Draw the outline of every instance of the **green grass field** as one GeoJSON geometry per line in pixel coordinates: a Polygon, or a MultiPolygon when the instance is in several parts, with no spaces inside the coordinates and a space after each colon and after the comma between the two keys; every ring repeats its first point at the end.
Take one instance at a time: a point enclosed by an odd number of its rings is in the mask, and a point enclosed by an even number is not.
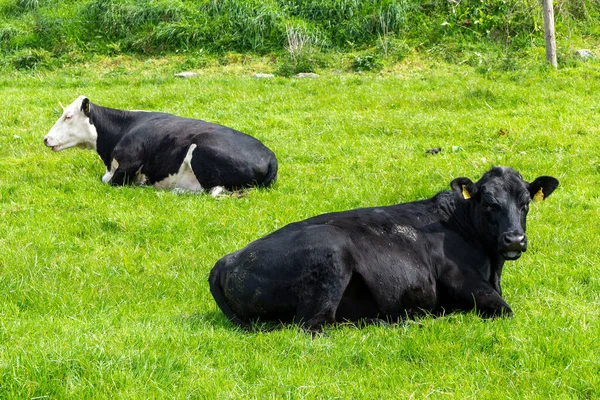
{"type": "Polygon", "coordinates": [[[115,59],[48,72],[13,72],[0,77],[0,398],[178,398],[458,398],[495,399],[600,398],[600,244],[598,240],[600,213],[600,71],[598,61],[553,71],[535,68],[497,75],[483,75],[470,67],[413,61],[379,75],[323,72],[317,80],[253,79],[254,67],[210,69],[190,81],[173,78],[177,66],[167,60],[142,61],[115,59]],[[554,175],[562,184],[546,202],[533,204],[528,221],[529,250],[518,261],[506,263],[503,278],[504,297],[517,315],[512,319],[483,320],[471,313],[424,319],[395,327],[337,326],[314,338],[291,325],[272,332],[245,333],[230,323],[214,303],[207,284],[208,272],[220,257],[290,222],[326,212],[422,199],[448,188],[452,178],[465,175],[475,180],[493,165],[511,165],[530,180],[540,175],[554,175]],[[178,194],[139,187],[110,188],[99,181],[105,169],[95,152],[72,149],[54,154],[41,141],[60,114],[59,101],[66,105],[83,93],[95,103],[116,108],[164,111],[228,125],[257,137],[277,153],[280,164],[278,183],[270,189],[249,191],[245,197],[216,200],[207,195],[178,194]],[[442,147],[440,154],[429,155],[427,148],[442,147]]]}

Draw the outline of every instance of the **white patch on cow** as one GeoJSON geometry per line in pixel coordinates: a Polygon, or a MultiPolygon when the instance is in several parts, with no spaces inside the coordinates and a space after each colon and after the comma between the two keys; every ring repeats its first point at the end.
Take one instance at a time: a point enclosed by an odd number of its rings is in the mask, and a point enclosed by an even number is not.
{"type": "Polygon", "coordinates": [[[109,171],[107,168],[107,171],[103,177],[102,178],[102,182],[104,183],[108,183],[112,178],[117,169],[118,169],[119,165],[118,161],[114,158],[111,163],[111,167],[109,171]]]}
{"type": "Polygon", "coordinates": [[[178,192],[185,191],[203,191],[204,189],[200,184],[195,175],[191,166],[192,154],[197,145],[192,143],[177,173],[169,175],[161,181],[154,184],[154,187],[158,189],[177,190],[178,192]]]}
{"type": "Polygon", "coordinates": [[[412,241],[417,241],[418,236],[418,232],[417,231],[414,227],[410,226],[400,225],[393,225],[395,226],[391,229],[394,234],[401,235],[412,241]]]}
{"type": "Polygon", "coordinates": [[[88,149],[96,149],[98,135],[95,127],[90,123],[88,118],[81,109],[82,103],[86,96],[81,96],[65,108],[62,115],[50,130],[44,139],[45,145],[55,151],[59,151],[76,146],[88,149]]]}

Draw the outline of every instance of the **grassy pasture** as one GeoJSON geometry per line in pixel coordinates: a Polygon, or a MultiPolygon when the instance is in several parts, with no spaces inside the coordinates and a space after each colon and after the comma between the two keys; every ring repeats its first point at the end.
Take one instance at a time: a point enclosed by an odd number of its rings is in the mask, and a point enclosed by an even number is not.
{"type": "Polygon", "coordinates": [[[206,71],[194,80],[173,79],[174,65],[160,60],[115,60],[41,73],[14,73],[0,76],[0,385],[0,398],[420,398],[600,398],[600,245],[597,240],[600,217],[600,74],[597,62],[556,71],[533,70],[487,78],[469,67],[414,63],[378,76],[324,73],[316,80],[253,80],[251,68],[206,71]],[[207,283],[208,272],[218,258],[290,222],[325,212],[415,200],[446,189],[453,178],[464,175],[476,179],[492,165],[510,165],[530,180],[545,174],[556,176],[562,184],[546,202],[533,204],[529,216],[529,250],[520,260],[506,264],[503,280],[504,295],[517,317],[486,322],[472,314],[453,315],[394,327],[331,327],[324,336],[313,338],[291,326],[272,332],[244,333],[228,322],[212,300],[207,283]],[[71,149],[54,155],[41,140],[60,114],[59,100],[66,105],[82,93],[98,104],[119,108],[159,110],[225,124],[254,135],[277,153],[280,164],[279,182],[271,189],[250,191],[246,197],[215,200],[205,195],[179,195],[147,188],[111,188],[100,183],[104,169],[95,152],[71,149]],[[437,156],[425,153],[431,147],[443,148],[437,156]]]}

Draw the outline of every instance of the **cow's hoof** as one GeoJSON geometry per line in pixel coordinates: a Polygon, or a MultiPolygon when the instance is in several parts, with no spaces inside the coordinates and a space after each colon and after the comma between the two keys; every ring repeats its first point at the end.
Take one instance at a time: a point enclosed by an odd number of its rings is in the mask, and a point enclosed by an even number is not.
{"type": "Polygon", "coordinates": [[[212,197],[217,198],[222,198],[228,196],[232,194],[232,192],[228,190],[221,186],[214,186],[216,187],[211,188],[209,192],[212,197]]]}

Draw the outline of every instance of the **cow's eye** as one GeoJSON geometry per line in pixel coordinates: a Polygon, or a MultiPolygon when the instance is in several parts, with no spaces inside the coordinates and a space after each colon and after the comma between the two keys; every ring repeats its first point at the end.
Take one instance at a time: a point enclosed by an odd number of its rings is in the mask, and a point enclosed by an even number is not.
{"type": "Polygon", "coordinates": [[[528,212],[529,208],[529,204],[525,204],[521,206],[520,211],[523,212],[528,212]]]}
{"type": "Polygon", "coordinates": [[[65,120],[69,120],[72,119],[72,114],[66,114],[64,117],[65,120]]]}

